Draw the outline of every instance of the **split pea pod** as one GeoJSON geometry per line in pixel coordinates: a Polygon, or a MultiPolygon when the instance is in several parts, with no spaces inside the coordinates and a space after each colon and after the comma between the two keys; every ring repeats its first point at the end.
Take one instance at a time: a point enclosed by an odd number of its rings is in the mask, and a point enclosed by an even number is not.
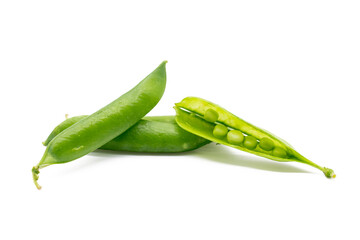
{"type": "Polygon", "coordinates": [[[279,138],[267,131],[257,127],[247,122],[231,113],[219,106],[213,103],[203,99],[195,97],[187,97],[175,105],[176,115],[176,122],[185,130],[209,140],[260,156],[273,160],[282,162],[293,161],[307,164],[320,170],[329,178],[335,178],[335,174],[333,170],[325,167],[321,167],[300,154],[291,146],[283,140],[279,138]]]}
{"type": "MultiPolygon", "coordinates": [[[[189,151],[196,149],[210,142],[207,140],[184,130],[178,126],[175,120],[175,116],[146,116],[126,131],[102,146],[98,149],[103,149],[117,151],[142,152],[155,153],[172,153],[189,151]]],[[[63,131],[67,128],[84,118],[88,116],[83,115],[81,116],[77,116],[67,119],[61,123],[51,132],[49,136],[43,144],[46,146],[55,136],[63,131]]]]}
{"type": "Polygon", "coordinates": [[[164,61],[150,74],[133,88],[129,91],[103,108],[72,125],[60,133],[48,143],[47,147],[43,156],[39,163],[32,169],[34,183],[39,190],[41,187],[37,182],[40,169],[53,164],[65,163],[79,158],[95,150],[124,132],[132,126],[148,113],[159,101],[164,93],[166,82],[166,71],[165,69],[166,61],[164,61]]]}

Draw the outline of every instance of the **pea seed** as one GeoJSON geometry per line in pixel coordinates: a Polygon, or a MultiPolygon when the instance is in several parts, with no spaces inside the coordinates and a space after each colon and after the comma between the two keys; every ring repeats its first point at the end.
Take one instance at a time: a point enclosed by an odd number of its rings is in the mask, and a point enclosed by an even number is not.
{"type": "Polygon", "coordinates": [[[268,151],[272,150],[274,148],[274,144],[272,140],[266,137],[262,138],[261,137],[259,144],[260,147],[265,150],[268,151]]]}
{"type": "Polygon", "coordinates": [[[240,145],[243,141],[244,140],[244,136],[242,132],[237,130],[232,130],[228,132],[227,137],[228,142],[235,145],[240,145]]]}
{"type": "Polygon", "coordinates": [[[223,138],[228,132],[228,128],[225,126],[221,124],[217,124],[214,129],[213,131],[213,135],[217,138],[223,138]]]}
{"type": "Polygon", "coordinates": [[[279,147],[275,147],[273,150],[273,152],[272,152],[274,156],[278,157],[283,158],[287,157],[287,153],[286,152],[283,148],[279,147]]]}
{"type": "Polygon", "coordinates": [[[204,115],[204,119],[209,122],[216,122],[218,120],[219,114],[214,110],[210,108],[206,110],[204,115]]]}
{"type": "Polygon", "coordinates": [[[244,146],[249,149],[255,149],[257,145],[257,143],[258,143],[256,138],[252,136],[246,136],[244,142],[244,146]]]}

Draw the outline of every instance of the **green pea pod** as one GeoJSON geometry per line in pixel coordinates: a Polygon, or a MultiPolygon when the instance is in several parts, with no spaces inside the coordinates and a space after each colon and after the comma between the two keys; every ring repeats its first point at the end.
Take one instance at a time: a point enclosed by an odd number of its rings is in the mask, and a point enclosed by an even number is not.
{"type": "Polygon", "coordinates": [[[187,97],[179,103],[175,104],[176,116],[176,121],[183,129],[206,139],[263,157],[280,162],[293,161],[304,163],[314,167],[320,170],[329,178],[335,178],[335,174],[333,170],[317,165],[300,154],[288,143],[271,133],[255,126],[247,122],[215,104],[203,99],[195,97],[187,97]]]}
{"type": "Polygon", "coordinates": [[[43,143],[44,146],[47,146],[52,139],[64,130],[68,128],[81,120],[87,117],[89,115],[79,115],[81,116],[77,116],[69,118],[68,118],[61,123],[53,129],[53,130],[48,137],[43,143]]]}
{"type": "Polygon", "coordinates": [[[63,131],[50,141],[41,160],[32,170],[34,183],[39,190],[41,188],[37,181],[38,179],[39,169],[54,164],[65,163],[79,158],[95,150],[124,132],[132,126],[148,113],[159,101],[164,93],[166,82],[166,71],[165,69],[166,61],[164,61],[150,74],[132,89],[111,103],[94,113],[79,121],[63,131]]]}
{"type": "MultiPolygon", "coordinates": [[[[150,117],[145,117],[119,136],[102,146],[98,149],[103,149],[117,151],[143,152],[154,153],[170,153],[191,151],[211,142],[205,139],[186,131],[179,127],[175,121],[175,116],[148,116],[150,117]]],[[[77,116],[67,119],[58,125],[51,133],[44,143],[45,146],[58,134],[64,130],[87,116],[83,115],[84,116],[77,116]]]]}

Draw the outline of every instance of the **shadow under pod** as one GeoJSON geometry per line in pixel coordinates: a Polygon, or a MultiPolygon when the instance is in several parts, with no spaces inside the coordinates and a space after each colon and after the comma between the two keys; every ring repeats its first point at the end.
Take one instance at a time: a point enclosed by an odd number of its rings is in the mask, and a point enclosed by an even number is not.
{"type": "Polygon", "coordinates": [[[294,166],[290,165],[285,162],[279,162],[253,155],[241,155],[245,154],[239,150],[237,154],[228,147],[221,145],[213,144],[209,144],[193,152],[193,156],[216,162],[238,166],[268,171],[278,172],[301,173],[311,173],[310,172],[294,166]]]}
{"type": "Polygon", "coordinates": [[[145,153],[104,150],[99,149],[89,154],[90,159],[83,159],[80,164],[74,167],[73,171],[75,171],[98,164],[100,164],[105,161],[117,161],[128,155],[135,156],[168,156],[169,158],[177,156],[192,156],[206,160],[217,162],[219,163],[250,168],[267,171],[277,172],[300,173],[310,173],[308,171],[295,167],[284,162],[278,162],[257,156],[253,155],[243,155],[244,153],[240,151],[233,151],[228,147],[222,145],[218,145],[214,143],[210,143],[198,149],[186,152],[174,153],[145,153]]]}

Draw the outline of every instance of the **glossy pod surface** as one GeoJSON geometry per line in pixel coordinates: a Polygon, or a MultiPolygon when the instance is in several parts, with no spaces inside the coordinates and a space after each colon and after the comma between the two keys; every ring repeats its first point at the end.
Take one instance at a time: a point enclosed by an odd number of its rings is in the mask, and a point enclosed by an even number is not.
{"type": "Polygon", "coordinates": [[[48,137],[43,143],[44,146],[47,146],[52,139],[64,130],[68,128],[81,120],[87,117],[89,115],[79,115],[81,116],[77,116],[69,118],[68,118],[53,129],[53,130],[48,137]]]}
{"type": "Polygon", "coordinates": [[[33,174],[34,182],[39,189],[41,188],[37,183],[39,169],[47,166],[53,164],[65,163],[79,158],[95,150],[119,135],[124,132],[148,113],[158,102],[164,93],[166,82],[166,69],[165,71],[166,60],[151,73],[131,90],[101,109],[67,128],[50,141],[41,160],[32,170],[33,174]]]}
{"type": "Polygon", "coordinates": [[[213,103],[203,99],[195,97],[187,97],[175,105],[176,115],[176,122],[185,130],[209,140],[260,156],[277,161],[285,162],[288,161],[294,161],[304,163],[320,169],[328,178],[334,178],[335,174],[331,169],[319,166],[301,155],[297,152],[286,142],[267,131],[257,127],[249,123],[229,112],[223,108],[213,103]],[[217,125],[225,125],[228,131],[225,137],[224,128],[221,135],[217,125]]]}
{"type": "MultiPolygon", "coordinates": [[[[103,149],[117,151],[143,152],[162,153],[170,153],[190,151],[198,148],[210,142],[210,141],[196,135],[189,133],[178,126],[175,120],[175,116],[151,116],[149,117],[145,117],[123,133],[99,148],[99,149],[103,149]]],[[[79,121],[87,116],[78,116],[67,119],[57,126],[44,143],[44,145],[62,131],[79,121]]]]}

